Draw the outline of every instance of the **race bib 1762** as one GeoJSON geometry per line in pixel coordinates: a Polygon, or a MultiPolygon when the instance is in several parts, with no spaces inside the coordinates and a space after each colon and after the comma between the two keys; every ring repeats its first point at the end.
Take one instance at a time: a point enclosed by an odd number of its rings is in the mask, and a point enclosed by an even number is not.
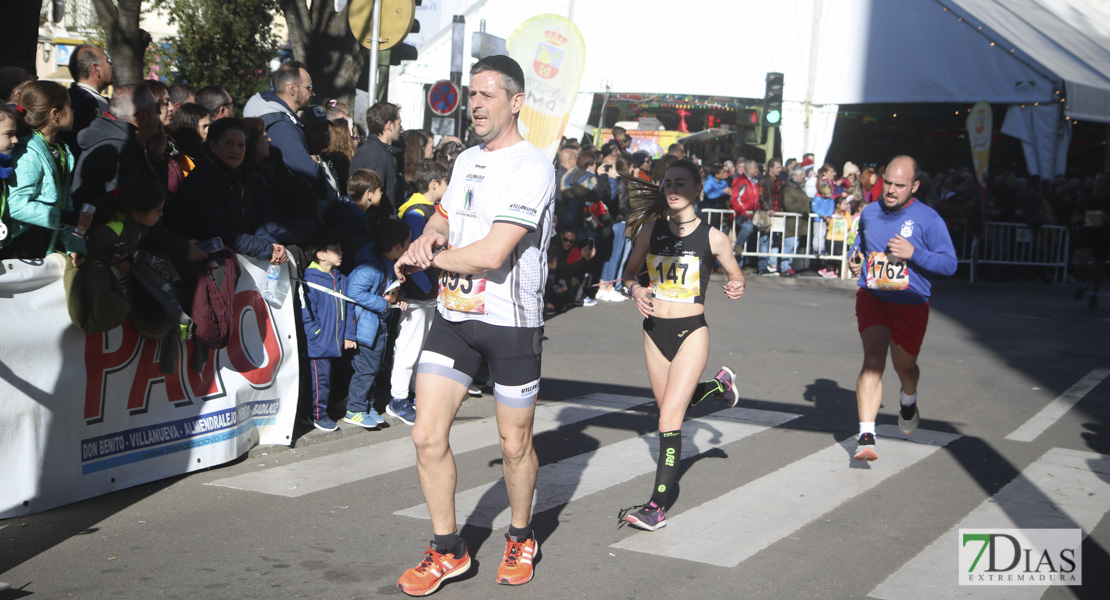
{"type": "Polygon", "coordinates": [[[905,261],[898,259],[891,255],[881,252],[871,252],[866,264],[866,284],[869,289],[894,291],[910,289],[910,270],[905,261]]]}

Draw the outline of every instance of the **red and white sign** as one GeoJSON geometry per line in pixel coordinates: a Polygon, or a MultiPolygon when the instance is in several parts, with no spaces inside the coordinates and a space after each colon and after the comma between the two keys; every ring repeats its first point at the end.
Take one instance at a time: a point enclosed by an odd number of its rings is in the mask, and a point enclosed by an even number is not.
{"type": "Polygon", "coordinates": [[[460,90],[455,84],[447,80],[440,80],[431,86],[428,96],[428,101],[429,107],[436,116],[448,116],[454,113],[459,106],[460,96],[460,90]]]}
{"type": "Polygon", "coordinates": [[[0,394],[5,409],[0,412],[0,473],[0,519],[33,513],[94,496],[232,461],[257,444],[289,444],[296,410],[298,387],[296,320],[291,297],[278,309],[267,304],[258,291],[266,276],[266,262],[240,256],[241,272],[234,303],[238,326],[227,348],[213,352],[201,373],[187,368],[195,350],[192,340],[179,340],[177,368],[169,375],[159,371],[160,344],[139,335],[129,322],[105,334],[85,335],[70,323],[62,281],[63,267],[56,254],[42,261],[0,260],[0,314],[4,314],[4,343],[0,345],[0,394]]]}

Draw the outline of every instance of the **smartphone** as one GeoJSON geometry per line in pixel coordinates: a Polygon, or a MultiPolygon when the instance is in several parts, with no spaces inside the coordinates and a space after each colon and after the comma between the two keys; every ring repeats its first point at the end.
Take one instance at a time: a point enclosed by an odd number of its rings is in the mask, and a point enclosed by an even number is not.
{"type": "Polygon", "coordinates": [[[587,242],[589,248],[591,249],[595,249],[595,239],[589,239],[587,242]]]}
{"type": "Polygon", "coordinates": [[[221,238],[217,236],[197,243],[197,247],[206,253],[211,254],[219,251],[223,249],[224,245],[221,238]]]}

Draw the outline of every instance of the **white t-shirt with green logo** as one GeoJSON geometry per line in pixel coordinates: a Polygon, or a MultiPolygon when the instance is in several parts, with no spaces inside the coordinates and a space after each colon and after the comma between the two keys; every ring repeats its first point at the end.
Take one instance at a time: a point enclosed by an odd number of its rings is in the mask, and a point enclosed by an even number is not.
{"type": "Polygon", "coordinates": [[[468,276],[460,276],[445,271],[440,279],[439,313],[449,321],[477,320],[499,326],[538,327],[543,324],[543,296],[547,270],[546,252],[554,229],[553,220],[555,177],[553,164],[531,142],[523,141],[509,147],[487,153],[479,146],[468,149],[457,157],[449,185],[441,201],[442,214],[447,216],[449,228],[449,248],[463,248],[486,237],[496,222],[508,223],[524,227],[528,232],[500,268],[468,276]]]}

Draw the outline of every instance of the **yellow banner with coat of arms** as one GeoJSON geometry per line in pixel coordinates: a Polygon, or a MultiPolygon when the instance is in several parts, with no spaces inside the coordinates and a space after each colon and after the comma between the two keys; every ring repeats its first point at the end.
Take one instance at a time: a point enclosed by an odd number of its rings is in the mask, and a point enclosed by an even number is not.
{"type": "Polygon", "coordinates": [[[569,19],[558,15],[548,14],[531,18],[518,27],[507,40],[508,54],[521,65],[525,76],[525,103],[520,114],[520,129],[523,136],[553,160],[575,101],[585,64],[585,45],[580,31],[569,19]]]}

